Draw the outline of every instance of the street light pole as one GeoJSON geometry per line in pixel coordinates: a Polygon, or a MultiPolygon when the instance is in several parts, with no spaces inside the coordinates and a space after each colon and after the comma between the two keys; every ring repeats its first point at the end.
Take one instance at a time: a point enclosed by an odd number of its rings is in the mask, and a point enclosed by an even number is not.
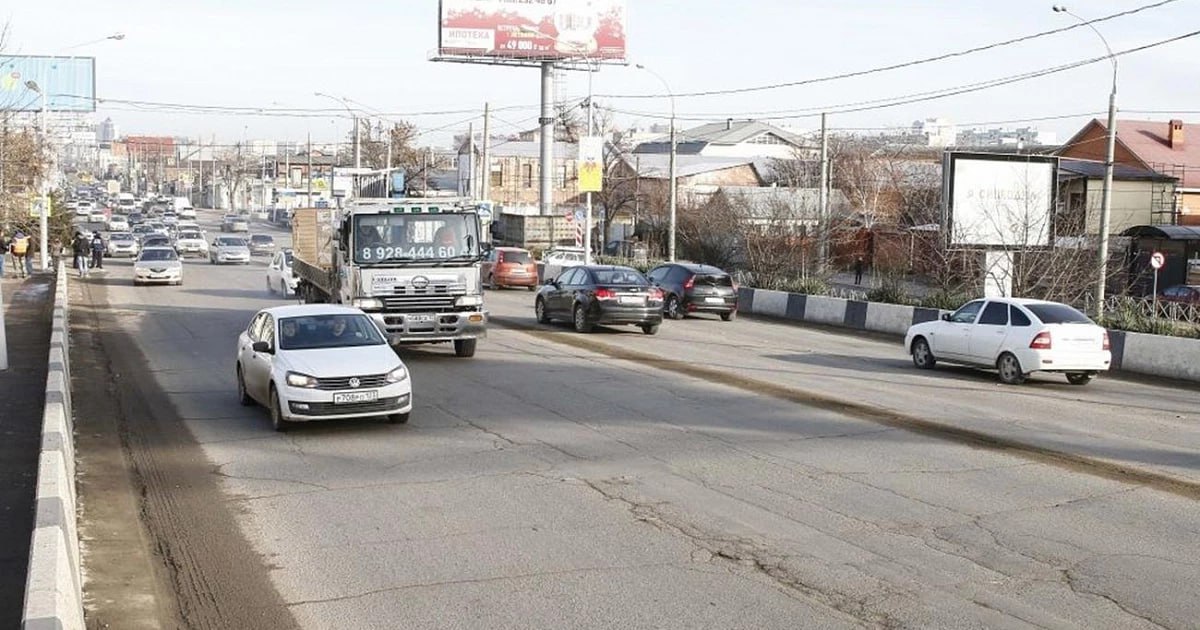
{"type": "MultiPolygon", "coordinates": [[[[49,160],[46,160],[45,168],[41,180],[41,202],[39,212],[39,246],[41,269],[46,272],[49,268],[48,241],[49,169],[49,160]]],[[[26,88],[37,93],[40,99],[40,134],[41,138],[40,147],[44,160],[47,155],[47,114],[48,102],[45,87],[40,85],[36,81],[30,80],[25,83],[26,88]]]]}
{"type": "Polygon", "coordinates": [[[1095,313],[1098,318],[1103,316],[1105,308],[1108,263],[1109,255],[1109,238],[1113,181],[1115,157],[1116,123],[1116,105],[1118,81],[1118,61],[1105,37],[1090,22],[1068,10],[1066,6],[1056,5],[1052,7],[1054,12],[1067,14],[1090,28],[1102,42],[1106,49],[1113,68],[1111,89],[1108,106],[1106,155],[1099,230],[1098,261],[1099,270],[1095,291],[1095,313]]]}
{"type": "Polygon", "coordinates": [[[637,68],[648,72],[657,78],[662,82],[670,97],[671,104],[670,133],[669,182],[669,223],[668,246],[668,259],[673,263],[676,259],[677,205],[676,167],[677,153],[676,114],[676,104],[675,97],[667,81],[658,73],[641,64],[636,64],[637,68]]]}
{"type": "Polygon", "coordinates": [[[315,92],[314,96],[329,98],[339,102],[344,106],[352,117],[353,123],[353,134],[354,138],[353,151],[355,166],[356,169],[361,168],[361,153],[359,123],[359,118],[356,113],[347,102],[347,99],[334,96],[320,92],[315,92]]]}

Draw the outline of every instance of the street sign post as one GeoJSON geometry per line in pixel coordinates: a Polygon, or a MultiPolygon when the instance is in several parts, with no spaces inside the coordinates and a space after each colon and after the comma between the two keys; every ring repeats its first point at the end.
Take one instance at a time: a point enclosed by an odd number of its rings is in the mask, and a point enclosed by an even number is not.
{"type": "Polygon", "coordinates": [[[1160,270],[1165,265],[1165,255],[1161,252],[1155,251],[1150,258],[1150,266],[1154,269],[1153,284],[1153,297],[1154,317],[1157,318],[1158,314],[1158,283],[1160,270]]]}

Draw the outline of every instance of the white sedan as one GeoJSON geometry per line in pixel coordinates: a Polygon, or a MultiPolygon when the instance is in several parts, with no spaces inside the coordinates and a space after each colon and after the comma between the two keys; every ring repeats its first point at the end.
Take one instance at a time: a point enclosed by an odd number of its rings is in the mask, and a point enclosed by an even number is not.
{"type": "Polygon", "coordinates": [[[278,292],[283,296],[296,295],[298,279],[292,271],[293,249],[285,249],[275,253],[266,271],[266,284],[269,294],[278,292]]]}
{"type": "Polygon", "coordinates": [[[1111,357],[1109,336],[1106,330],[1072,307],[1055,302],[1009,298],[991,298],[971,301],[952,314],[944,314],[940,320],[913,325],[906,334],[905,345],[916,367],[930,370],[940,361],[997,369],[1001,380],[1008,384],[1020,384],[1033,372],[1065,373],[1070,384],[1085,385],[1097,374],[1110,369],[1111,357]]]}
{"type": "Polygon", "coordinates": [[[285,430],[290,422],[384,416],[392,423],[407,423],[412,407],[411,382],[408,371],[371,318],[358,309],[332,305],[293,305],[269,308],[258,312],[238,338],[236,372],[239,399],[243,405],[263,404],[269,408],[273,427],[278,431],[285,430]]]}

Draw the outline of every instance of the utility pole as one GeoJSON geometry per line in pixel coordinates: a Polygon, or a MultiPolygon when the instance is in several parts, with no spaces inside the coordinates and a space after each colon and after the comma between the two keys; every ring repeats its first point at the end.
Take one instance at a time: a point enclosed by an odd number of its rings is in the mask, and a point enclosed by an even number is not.
{"type": "MultiPolygon", "coordinates": [[[[592,230],[593,214],[593,196],[590,190],[586,194],[585,221],[584,259],[586,264],[593,264],[592,230]]],[[[593,136],[593,109],[592,105],[593,95],[593,74],[590,62],[589,61],[588,74],[587,126],[587,136],[593,136]]],[[[601,245],[603,248],[603,234],[601,234],[601,245]]],[[[602,147],[601,160],[603,164],[603,149],[602,147]]]]}
{"type": "Polygon", "coordinates": [[[826,114],[822,112],[821,117],[820,179],[819,186],[818,247],[818,269],[823,272],[827,269],[829,250],[828,234],[829,230],[829,170],[828,153],[827,120],[826,114]]]}
{"type": "Polygon", "coordinates": [[[312,153],[311,132],[309,132],[307,138],[307,148],[306,152],[308,161],[307,166],[307,202],[308,207],[314,207],[315,205],[312,199],[313,158],[312,153]]]}
{"type": "Polygon", "coordinates": [[[485,102],[483,125],[483,144],[482,151],[483,173],[483,181],[481,185],[481,200],[486,201],[490,199],[490,174],[491,170],[490,165],[490,103],[485,102]]]}
{"type": "Polygon", "coordinates": [[[49,197],[49,154],[46,150],[48,143],[47,113],[48,103],[47,87],[44,82],[41,86],[41,98],[42,102],[41,117],[42,154],[44,159],[47,159],[46,171],[43,175],[42,186],[42,204],[39,216],[39,227],[40,231],[39,242],[41,265],[43,271],[49,271],[48,233],[49,197]]]}
{"type": "Polygon", "coordinates": [[[429,153],[431,149],[427,147],[426,151],[424,151],[422,155],[423,159],[423,197],[428,197],[428,184],[429,180],[428,173],[430,164],[429,153]]]}
{"type": "Polygon", "coordinates": [[[478,199],[477,191],[475,185],[475,172],[476,168],[475,157],[475,148],[473,128],[473,122],[468,125],[468,165],[467,188],[470,199],[478,199]]]}
{"type": "Polygon", "coordinates": [[[553,185],[554,153],[553,80],[554,66],[553,62],[542,62],[541,67],[541,101],[539,122],[541,138],[540,155],[540,213],[544,216],[552,216],[554,212],[553,185]]]}
{"type": "Polygon", "coordinates": [[[361,155],[359,119],[358,115],[354,115],[353,120],[354,145],[353,145],[355,168],[357,169],[361,168],[361,155]]]}

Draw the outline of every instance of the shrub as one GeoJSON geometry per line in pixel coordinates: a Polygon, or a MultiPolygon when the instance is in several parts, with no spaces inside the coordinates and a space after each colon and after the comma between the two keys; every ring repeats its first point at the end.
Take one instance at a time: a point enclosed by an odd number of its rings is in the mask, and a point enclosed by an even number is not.
{"type": "Polygon", "coordinates": [[[943,290],[939,290],[918,301],[916,305],[926,308],[945,310],[956,310],[971,299],[970,297],[960,293],[943,290]]]}
{"type": "Polygon", "coordinates": [[[885,303],[906,305],[912,302],[902,278],[894,275],[885,275],[880,285],[867,291],[866,296],[867,301],[885,303]]]}
{"type": "Polygon", "coordinates": [[[771,288],[778,290],[809,295],[827,295],[829,291],[829,286],[825,279],[815,276],[803,276],[791,278],[783,279],[776,282],[776,286],[771,288]]]}

